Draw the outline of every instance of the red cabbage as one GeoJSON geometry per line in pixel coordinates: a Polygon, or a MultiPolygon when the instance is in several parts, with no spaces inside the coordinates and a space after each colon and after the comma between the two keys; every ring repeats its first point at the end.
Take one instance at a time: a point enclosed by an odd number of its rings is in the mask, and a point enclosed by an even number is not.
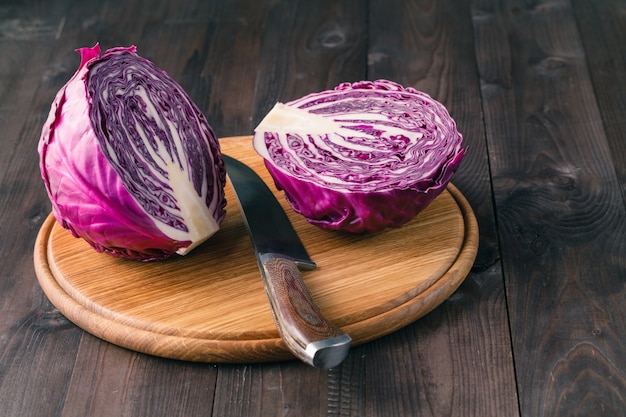
{"type": "Polygon", "coordinates": [[[224,189],[226,178],[225,168],[216,136],[202,113],[185,92],[171,77],[148,60],[137,55],[135,46],[113,48],[100,55],[100,45],[77,50],[81,56],[81,63],[76,73],[57,94],[43,128],[38,148],[41,172],[56,220],[76,237],[81,237],[97,250],[115,256],[145,261],[165,259],[176,253],[184,255],[217,231],[225,215],[224,189]]]}
{"type": "Polygon", "coordinates": [[[277,103],[255,130],[253,146],[261,156],[278,189],[283,190],[291,207],[313,224],[323,229],[351,232],[378,232],[390,227],[400,227],[414,217],[445,189],[466,152],[455,123],[444,106],[424,93],[386,80],[342,83],[332,90],[311,94],[285,104],[277,103]]]}

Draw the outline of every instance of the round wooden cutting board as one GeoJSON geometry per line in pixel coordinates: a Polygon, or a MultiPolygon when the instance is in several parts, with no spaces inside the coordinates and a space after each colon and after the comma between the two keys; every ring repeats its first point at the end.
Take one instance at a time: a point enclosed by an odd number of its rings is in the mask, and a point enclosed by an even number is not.
{"type": "MultiPolygon", "coordinates": [[[[264,290],[254,253],[232,189],[229,183],[226,188],[227,214],[220,231],[188,255],[160,262],[146,263],[115,258],[95,251],[85,241],[73,237],[50,216],[41,227],[34,249],[34,262],[39,283],[49,299],[67,318],[86,331],[112,343],[134,350],[158,356],[190,361],[232,363],[276,361],[294,358],[279,338],[264,290]]],[[[312,258],[319,265],[316,270],[302,272],[305,282],[323,314],[352,337],[354,346],[384,336],[413,322],[444,302],[459,286],[471,269],[478,248],[478,225],[468,202],[452,184],[438,198],[407,225],[375,234],[351,235],[325,231],[309,224],[289,207],[280,191],[275,192],[312,258]]],[[[274,191],[274,185],[262,162],[252,148],[250,136],[221,139],[222,152],[238,159],[252,167],[274,191]]]]}

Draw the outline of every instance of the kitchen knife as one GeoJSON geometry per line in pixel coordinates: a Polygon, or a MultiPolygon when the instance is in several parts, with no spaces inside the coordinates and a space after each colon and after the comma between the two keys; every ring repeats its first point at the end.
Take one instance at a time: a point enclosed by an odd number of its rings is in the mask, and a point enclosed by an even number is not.
{"type": "Polygon", "coordinates": [[[236,194],[242,214],[252,242],[265,288],[279,333],[288,348],[295,356],[314,367],[326,369],[334,367],[341,363],[348,354],[351,338],[340,329],[327,320],[316,305],[303,281],[300,269],[305,270],[315,269],[316,265],[311,259],[281,206],[265,183],[253,170],[243,163],[224,154],[228,176],[236,194]]]}

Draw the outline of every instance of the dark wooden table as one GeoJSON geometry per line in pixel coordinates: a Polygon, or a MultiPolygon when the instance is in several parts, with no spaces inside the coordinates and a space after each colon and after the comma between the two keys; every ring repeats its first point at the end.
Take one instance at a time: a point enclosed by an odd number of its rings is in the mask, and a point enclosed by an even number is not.
{"type": "Polygon", "coordinates": [[[626,73],[626,2],[622,0],[467,1],[327,0],[270,1],[144,0],[0,0],[0,248],[0,415],[5,416],[469,416],[626,416],[626,73]],[[247,135],[276,101],[285,101],[347,81],[384,78],[423,90],[448,106],[469,146],[469,153],[453,181],[474,207],[480,226],[480,249],[471,275],[445,303],[417,322],[386,337],[354,348],[340,368],[320,371],[296,361],[242,365],[190,363],[139,354],[97,339],[66,320],[41,292],[33,269],[33,246],[37,232],[51,209],[38,170],[37,141],[54,95],[76,70],[79,60],[73,49],[98,43],[104,48],[132,44],[181,83],[207,116],[219,136],[247,135]]]}

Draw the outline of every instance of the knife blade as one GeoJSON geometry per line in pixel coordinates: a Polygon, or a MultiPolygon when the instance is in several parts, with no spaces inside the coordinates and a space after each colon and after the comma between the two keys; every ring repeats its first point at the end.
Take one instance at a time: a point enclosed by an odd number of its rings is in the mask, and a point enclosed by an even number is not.
{"type": "Polygon", "coordinates": [[[312,366],[324,369],[335,367],[343,361],[349,352],[351,338],[338,327],[334,325],[325,318],[313,299],[303,280],[300,270],[316,269],[316,265],[310,258],[305,248],[280,204],[260,177],[247,165],[227,155],[223,155],[226,164],[227,174],[235,192],[254,249],[268,299],[280,335],[288,349],[298,358],[312,366]]]}

